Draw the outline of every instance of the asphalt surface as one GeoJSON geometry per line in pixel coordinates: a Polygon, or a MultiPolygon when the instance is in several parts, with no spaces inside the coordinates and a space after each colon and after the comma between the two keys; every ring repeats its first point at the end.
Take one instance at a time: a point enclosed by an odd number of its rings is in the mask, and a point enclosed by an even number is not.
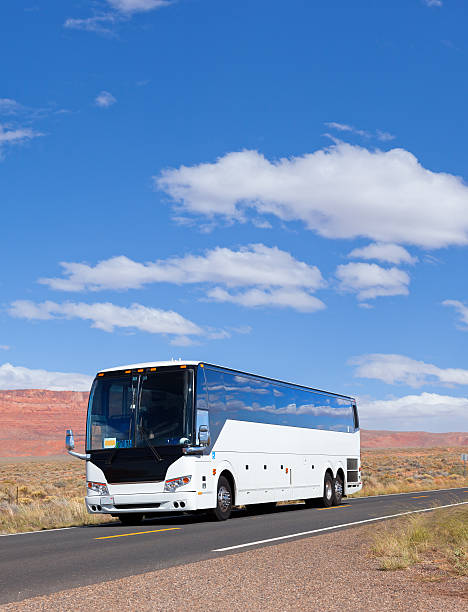
{"type": "Polygon", "coordinates": [[[339,529],[344,529],[364,524],[372,524],[376,518],[388,519],[393,515],[455,504],[468,503],[468,488],[363,498],[347,498],[341,506],[328,509],[319,508],[306,508],[301,504],[280,506],[271,512],[251,515],[239,510],[227,522],[212,522],[203,515],[192,516],[186,515],[161,516],[144,522],[137,527],[124,526],[117,522],[105,525],[46,531],[0,537],[0,604],[80,586],[92,584],[251,549],[255,547],[266,546],[339,529]]]}

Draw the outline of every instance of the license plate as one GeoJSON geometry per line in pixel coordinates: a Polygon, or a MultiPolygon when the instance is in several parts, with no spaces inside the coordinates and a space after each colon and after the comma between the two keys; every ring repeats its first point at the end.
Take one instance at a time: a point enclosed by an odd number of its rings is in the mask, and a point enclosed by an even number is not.
{"type": "Polygon", "coordinates": [[[104,496],[106,497],[101,497],[101,505],[113,505],[114,503],[114,498],[110,496],[104,496]]]}

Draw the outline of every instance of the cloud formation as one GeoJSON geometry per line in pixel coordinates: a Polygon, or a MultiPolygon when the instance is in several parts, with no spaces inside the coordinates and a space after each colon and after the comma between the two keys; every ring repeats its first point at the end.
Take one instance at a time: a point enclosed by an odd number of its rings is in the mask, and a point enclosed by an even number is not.
{"type": "Polygon", "coordinates": [[[102,90],[95,99],[95,104],[99,107],[103,108],[107,108],[111,106],[116,103],[116,99],[110,92],[102,90]]]}
{"type": "Polygon", "coordinates": [[[318,268],[296,259],[288,252],[261,244],[252,244],[235,250],[219,247],[207,251],[202,255],[189,255],[144,263],[136,262],[124,256],[114,257],[100,262],[94,266],[82,263],[62,262],[65,278],[43,278],[38,281],[56,290],[73,291],[115,289],[121,290],[139,288],[146,284],[165,282],[177,284],[202,284],[219,285],[208,290],[206,295],[210,299],[224,302],[228,301],[248,306],[270,305],[275,306],[287,306],[303,311],[313,311],[324,307],[323,303],[310,294],[326,284],[318,268]],[[244,291],[234,293],[225,289],[248,288],[244,291]]]}
{"type": "Polygon", "coordinates": [[[468,397],[454,397],[424,392],[419,395],[409,395],[395,399],[366,401],[359,402],[358,407],[360,415],[360,423],[363,428],[376,429],[390,429],[402,431],[421,431],[436,432],[467,431],[468,397]]]}
{"type": "Polygon", "coordinates": [[[381,354],[377,353],[354,357],[349,361],[350,365],[356,366],[355,376],[365,378],[380,380],[389,384],[405,384],[415,388],[430,384],[457,385],[468,385],[468,370],[457,368],[441,368],[423,361],[418,361],[400,354],[381,354]]]}
{"type": "Polygon", "coordinates": [[[120,20],[118,16],[111,13],[92,16],[94,17],[82,18],[68,18],[64,23],[64,27],[68,29],[74,29],[103,34],[113,34],[112,26],[119,22],[120,20]]]}
{"type": "Polygon", "coordinates": [[[413,257],[405,248],[399,245],[386,243],[374,243],[364,247],[355,249],[348,254],[348,258],[357,258],[369,260],[375,260],[387,262],[395,264],[413,264],[418,261],[417,257],[413,257]]]}
{"type": "Polygon", "coordinates": [[[104,34],[113,34],[115,26],[130,19],[134,14],[152,11],[172,4],[172,0],[105,0],[108,10],[104,10],[104,4],[102,10],[93,16],[84,18],[67,18],[64,24],[64,28],[81,30],[104,34]]]}
{"type": "Polygon", "coordinates": [[[0,366],[0,389],[8,390],[19,389],[44,389],[56,391],[72,390],[73,391],[89,391],[94,377],[82,374],[72,373],[53,372],[40,369],[31,369],[19,366],[15,366],[9,363],[6,363],[0,366]]]}
{"type": "Polygon", "coordinates": [[[155,179],[155,185],[169,196],[181,210],[213,219],[220,218],[245,222],[252,208],[259,215],[272,215],[284,221],[300,220],[310,229],[327,238],[353,238],[364,236],[378,242],[416,245],[430,249],[446,246],[468,244],[468,188],[459,177],[441,172],[433,172],[423,167],[411,153],[403,149],[393,149],[388,151],[372,150],[344,143],[338,143],[330,147],[302,156],[270,161],[256,151],[247,150],[225,154],[215,162],[164,170],[155,179]]]}
{"type": "Polygon", "coordinates": [[[107,0],[108,4],[114,9],[123,13],[130,14],[141,12],[146,12],[167,6],[172,3],[168,0],[107,0]]]}
{"type": "Polygon", "coordinates": [[[37,137],[44,136],[42,133],[30,127],[31,120],[35,113],[30,109],[25,108],[15,100],[8,98],[0,98],[0,116],[8,117],[8,123],[0,123],[0,161],[3,157],[6,149],[11,146],[23,144],[37,137]]]}
{"type": "Polygon", "coordinates": [[[376,130],[375,134],[366,130],[358,129],[351,125],[334,122],[326,122],[325,125],[330,128],[336,130],[340,132],[345,132],[353,134],[366,138],[375,138],[381,141],[388,141],[392,140],[396,137],[387,132],[380,130],[376,130]]]}
{"type": "Polygon", "coordinates": [[[147,307],[137,303],[133,304],[129,307],[122,307],[108,302],[87,304],[82,302],[77,303],[73,302],[58,303],[50,301],[38,303],[27,300],[17,300],[10,305],[9,314],[14,317],[31,320],[74,319],[90,320],[92,327],[108,332],[112,332],[117,328],[126,328],[154,334],[166,334],[177,337],[189,338],[195,336],[213,337],[209,332],[176,312],[147,307]]]}
{"type": "Polygon", "coordinates": [[[395,267],[389,268],[384,268],[376,264],[357,262],[337,266],[336,276],[339,281],[339,288],[342,290],[357,293],[358,300],[364,300],[371,299],[381,296],[408,295],[409,291],[408,288],[410,281],[410,277],[406,272],[395,267]]]}
{"type": "Polygon", "coordinates": [[[270,306],[283,308],[287,307],[292,308],[300,312],[314,312],[325,308],[325,304],[320,300],[306,291],[300,288],[261,289],[256,288],[241,292],[229,292],[219,286],[207,292],[208,298],[220,302],[228,302],[248,307],[253,307],[270,306]]]}
{"type": "Polygon", "coordinates": [[[460,317],[461,321],[461,328],[468,332],[468,306],[457,300],[446,300],[442,302],[443,305],[448,306],[454,307],[460,317]]]}
{"type": "Polygon", "coordinates": [[[8,98],[0,98],[0,115],[16,115],[21,111],[22,107],[18,102],[12,99],[8,98]]]}

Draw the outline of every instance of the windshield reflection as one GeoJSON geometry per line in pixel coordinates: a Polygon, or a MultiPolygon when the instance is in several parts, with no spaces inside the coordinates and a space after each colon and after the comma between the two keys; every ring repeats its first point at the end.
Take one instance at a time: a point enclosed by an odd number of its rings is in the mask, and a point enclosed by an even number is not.
{"type": "Polygon", "coordinates": [[[188,369],[181,371],[157,372],[146,375],[96,379],[91,392],[88,419],[87,450],[119,448],[135,448],[190,444],[192,439],[193,370],[188,369]]]}

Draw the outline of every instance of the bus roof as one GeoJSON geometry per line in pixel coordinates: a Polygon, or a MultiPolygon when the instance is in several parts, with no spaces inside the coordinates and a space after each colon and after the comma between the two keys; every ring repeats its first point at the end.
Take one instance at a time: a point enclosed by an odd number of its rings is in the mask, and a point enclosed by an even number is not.
{"type": "Polygon", "coordinates": [[[165,367],[186,365],[191,366],[196,366],[203,364],[209,367],[213,367],[240,374],[244,374],[263,379],[303,388],[330,395],[346,398],[355,401],[353,397],[342,394],[331,392],[286,381],[272,378],[264,376],[213,364],[203,361],[172,360],[170,361],[166,361],[148,362],[133,364],[118,366],[103,370],[100,370],[100,373],[112,372],[124,370],[133,370],[151,368],[165,367]]]}
{"type": "Polygon", "coordinates": [[[133,364],[117,366],[108,369],[100,370],[100,372],[108,372],[124,370],[130,370],[142,368],[175,366],[186,365],[198,365],[205,362],[199,361],[173,360],[168,361],[164,361],[148,362],[133,364]]]}

